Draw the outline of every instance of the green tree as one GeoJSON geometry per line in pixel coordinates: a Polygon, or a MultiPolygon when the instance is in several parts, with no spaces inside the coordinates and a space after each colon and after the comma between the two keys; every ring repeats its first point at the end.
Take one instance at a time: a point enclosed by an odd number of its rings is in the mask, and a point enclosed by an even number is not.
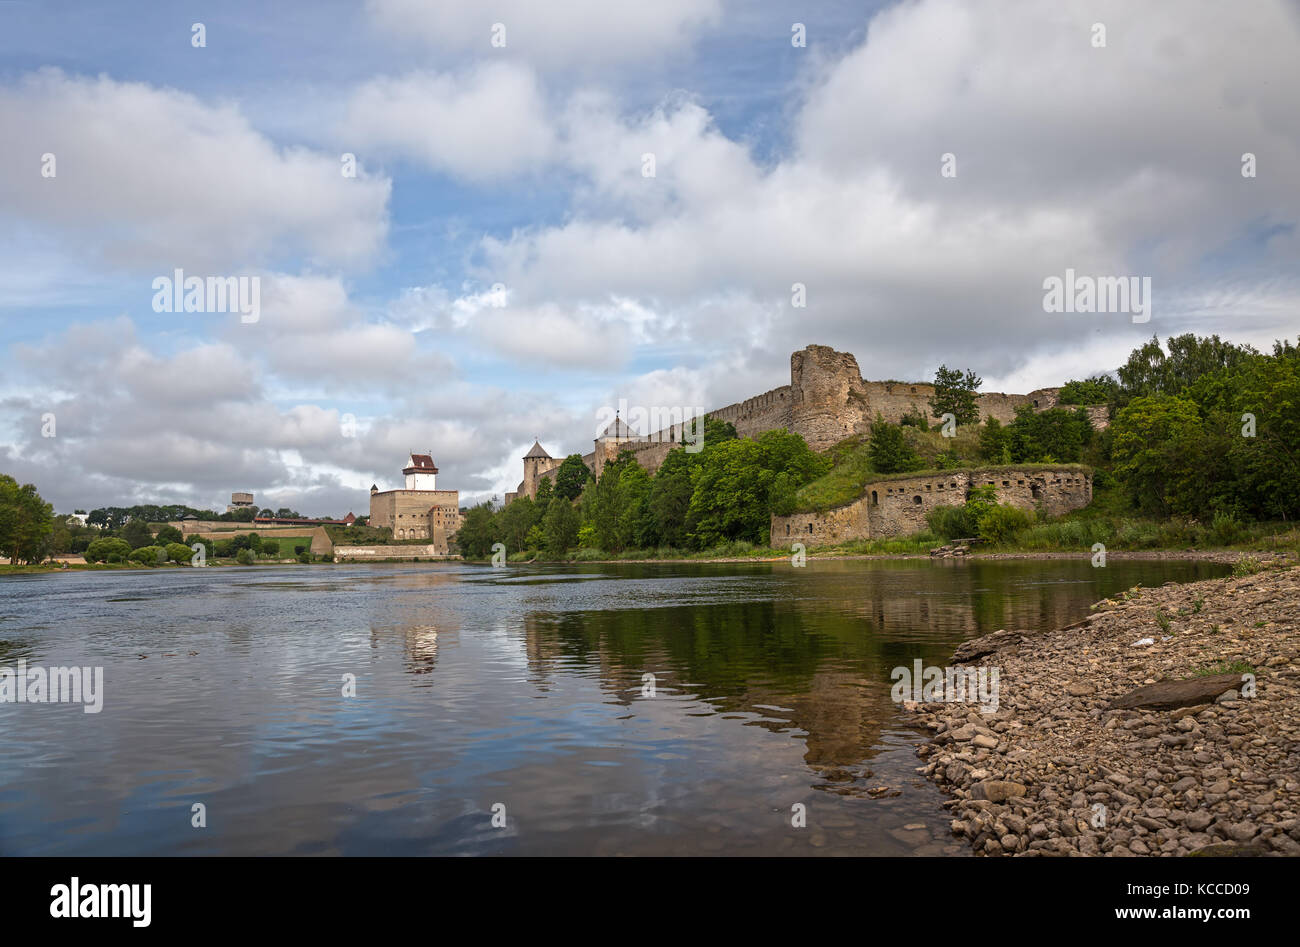
{"type": "Polygon", "coordinates": [[[555,478],[554,495],[571,501],[576,499],[592,476],[591,472],[578,454],[571,454],[562,462],[555,478]]]}
{"type": "Polygon", "coordinates": [[[153,544],[153,535],[146,521],[140,518],[132,518],[122,527],[121,536],[134,550],[153,544]]]}
{"type": "Polygon", "coordinates": [[[872,425],[868,443],[868,456],[875,472],[884,474],[920,470],[924,463],[908,441],[901,426],[885,421],[882,415],[878,414],[872,425]]]}
{"type": "Polygon", "coordinates": [[[279,552],[280,545],[278,540],[270,539],[262,540],[261,547],[261,554],[268,556],[276,556],[279,552]]]}
{"type": "MultiPolygon", "coordinates": [[[[686,520],[693,490],[692,473],[698,466],[696,459],[702,454],[691,454],[682,449],[675,449],[670,451],[652,479],[649,500],[649,509],[653,520],[655,533],[660,543],[673,547],[683,547],[687,541],[686,520]]],[[[706,429],[705,444],[710,444],[706,429]]]]}
{"type": "Polygon", "coordinates": [[[168,543],[165,548],[167,556],[170,560],[185,565],[189,565],[194,552],[189,547],[183,543],[168,543]]]}
{"type": "Polygon", "coordinates": [[[979,414],[976,394],[983,381],[972,371],[949,370],[944,364],[935,373],[934,385],[935,393],[933,398],[928,402],[933,416],[940,419],[946,412],[954,415],[958,424],[965,425],[978,423],[979,414]]]}
{"type": "Polygon", "coordinates": [[[540,480],[534,500],[537,520],[543,518],[555,493],[555,484],[553,478],[547,477],[540,480]]]}
{"type": "Polygon", "coordinates": [[[154,538],[155,543],[159,545],[165,545],[169,543],[182,542],[183,536],[180,530],[169,525],[165,525],[158,530],[154,538]]]}
{"type": "Polygon", "coordinates": [[[1167,394],[1137,397],[1118,412],[1114,424],[1112,451],[1116,471],[1138,508],[1157,515],[1166,515],[1172,511],[1181,494],[1186,501],[1184,486],[1187,472],[1185,456],[1188,445],[1201,439],[1204,430],[1196,405],[1189,400],[1167,394]]]}
{"type": "Polygon", "coordinates": [[[19,485],[15,479],[6,475],[0,475],[0,554],[8,558],[14,563],[31,563],[43,560],[45,545],[54,528],[53,505],[44,502],[33,484],[19,485]]]}
{"type": "Polygon", "coordinates": [[[577,544],[580,521],[579,513],[572,502],[557,496],[550,504],[543,526],[544,551],[552,558],[562,558],[568,550],[577,544]]]}
{"type": "Polygon", "coordinates": [[[517,497],[495,516],[493,526],[493,535],[506,546],[508,553],[515,553],[527,549],[527,536],[538,520],[536,505],[532,499],[527,497],[517,497]]]}
{"type": "Polygon", "coordinates": [[[769,540],[770,519],[773,503],[782,501],[789,492],[824,474],[830,467],[830,458],[813,453],[800,435],[782,429],[766,432],[757,439],[727,440],[705,447],[699,467],[692,475],[692,494],[687,513],[686,530],[697,548],[707,548],[731,539],[764,544],[769,540]]]}
{"type": "Polygon", "coordinates": [[[490,555],[491,547],[495,541],[494,534],[493,510],[490,503],[485,501],[469,509],[466,513],[461,526],[455,535],[455,541],[463,556],[476,559],[486,558],[490,555]]]}
{"type": "Polygon", "coordinates": [[[240,549],[236,557],[237,563],[241,565],[251,565],[255,563],[255,556],[252,550],[248,548],[240,549]]]}
{"type": "Polygon", "coordinates": [[[1090,376],[1084,380],[1071,380],[1060,389],[1058,403],[1062,405],[1098,405],[1111,403],[1119,393],[1119,384],[1114,377],[1104,373],[1090,376]]]}
{"type": "Polygon", "coordinates": [[[986,462],[995,464],[1011,462],[1010,449],[1010,432],[998,419],[990,415],[986,420],[984,425],[980,430],[978,451],[980,459],[986,462]]]}
{"type": "Polygon", "coordinates": [[[1072,463],[1080,460],[1084,448],[1091,442],[1093,430],[1087,411],[1082,408],[1054,408],[1037,412],[1031,405],[1023,405],[1016,410],[1016,416],[1008,430],[1008,443],[1011,462],[1017,463],[1055,462],[1060,463],[1072,463]]]}

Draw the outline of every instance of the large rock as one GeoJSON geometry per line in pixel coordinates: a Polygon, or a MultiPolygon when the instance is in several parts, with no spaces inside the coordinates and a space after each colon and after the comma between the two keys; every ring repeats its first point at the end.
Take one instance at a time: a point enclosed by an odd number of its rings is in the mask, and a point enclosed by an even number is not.
{"type": "Polygon", "coordinates": [[[987,800],[993,802],[1002,802],[1011,797],[1024,796],[1028,790],[1026,786],[1018,782],[998,780],[984,780],[971,786],[971,798],[979,800],[987,800]]]}
{"type": "Polygon", "coordinates": [[[1221,674],[1181,680],[1163,681],[1137,688],[1112,701],[1109,705],[1111,709],[1134,709],[1139,708],[1172,709],[1211,702],[1221,694],[1241,684],[1241,674],[1221,674]]]}
{"type": "Polygon", "coordinates": [[[975,661],[984,656],[995,653],[1001,648],[1020,642],[1024,639],[1023,633],[1012,631],[1001,630],[963,643],[954,652],[951,659],[953,664],[966,664],[975,661]]]}

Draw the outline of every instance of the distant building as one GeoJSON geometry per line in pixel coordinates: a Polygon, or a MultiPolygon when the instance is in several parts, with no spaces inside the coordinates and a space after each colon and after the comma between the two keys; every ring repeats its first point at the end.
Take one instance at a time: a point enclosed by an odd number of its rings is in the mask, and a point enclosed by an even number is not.
{"type": "Polygon", "coordinates": [[[506,493],[503,498],[504,504],[508,504],[519,496],[535,497],[542,473],[558,468],[564,460],[558,458],[554,458],[535,440],[534,445],[523,458],[524,466],[524,477],[515,491],[506,493]]]}
{"type": "Polygon", "coordinates": [[[253,493],[236,492],[232,493],[231,502],[228,506],[226,512],[232,513],[242,509],[254,508],[254,497],[253,493]]]}
{"type": "Polygon", "coordinates": [[[449,538],[460,528],[463,518],[459,508],[459,490],[440,490],[436,488],[437,469],[430,454],[412,454],[403,470],[405,489],[381,491],[376,484],[371,486],[369,526],[380,528],[390,528],[394,540],[425,539],[438,548],[440,555],[449,551],[449,538]]]}

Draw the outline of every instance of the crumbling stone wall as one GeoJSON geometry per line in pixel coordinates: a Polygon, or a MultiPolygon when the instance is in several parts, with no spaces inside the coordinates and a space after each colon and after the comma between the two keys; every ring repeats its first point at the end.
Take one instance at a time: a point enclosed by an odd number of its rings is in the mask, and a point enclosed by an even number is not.
{"type": "MultiPolygon", "coordinates": [[[[937,426],[928,403],[935,393],[932,384],[863,381],[855,356],[825,346],[811,345],[791,354],[791,383],[738,403],[707,412],[710,417],[732,423],[741,437],[753,437],[782,427],[802,436],[813,450],[823,451],[849,436],[867,434],[877,414],[894,424],[909,414],[918,413],[937,426]]],[[[601,443],[582,460],[595,474],[624,448],[633,452],[643,467],[654,474],[670,451],[681,444],[684,434],[679,424],[635,441],[601,443]]],[[[1040,412],[1058,405],[1059,388],[1044,388],[1026,394],[984,393],[977,396],[981,422],[990,415],[1007,424],[1014,419],[1016,409],[1027,404],[1040,412]]],[[[542,478],[554,477],[562,458],[554,458],[550,470],[543,463],[527,468],[518,493],[506,493],[506,503],[518,495],[534,496],[542,478]]],[[[1095,427],[1106,426],[1105,407],[1088,410],[1095,427]]]]}
{"type": "Polygon", "coordinates": [[[771,543],[775,546],[799,541],[807,545],[830,545],[857,539],[875,539],[910,535],[927,529],[926,514],[938,507],[964,505],[972,488],[986,485],[994,487],[997,501],[1030,511],[1039,510],[1056,516],[1087,505],[1092,499],[1092,473],[1084,467],[1040,468],[1006,467],[943,471],[911,477],[876,481],[866,484],[863,495],[850,503],[824,512],[798,513],[771,517],[771,543]]]}

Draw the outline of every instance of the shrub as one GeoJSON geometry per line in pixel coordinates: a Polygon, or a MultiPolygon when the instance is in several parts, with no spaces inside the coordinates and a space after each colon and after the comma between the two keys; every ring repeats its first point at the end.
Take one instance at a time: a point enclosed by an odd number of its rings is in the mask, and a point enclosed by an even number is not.
{"type": "Polygon", "coordinates": [[[251,549],[246,548],[240,549],[236,557],[236,561],[241,565],[252,565],[255,561],[255,556],[251,549]]]}
{"type": "Polygon", "coordinates": [[[1253,556],[1241,556],[1234,564],[1232,572],[1233,576],[1240,577],[1251,575],[1259,572],[1262,568],[1262,564],[1260,560],[1253,556]]]}
{"type": "Polygon", "coordinates": [[[1239,539],[1242,529],[1242,525],[1232,514],[1224,512],[1215,513],[1210,530],[1211,541],[1219,545],[1230,545],[1239,539]]]}
{"type": "Polygon", "coordinates": [[[235,554],[236,550],[232,540],[218,540],[213,543],[212,552],[213,556],[219,558],[227,558],[235,554]]]}
{"type": "Polygon", "coordinates": [[[939,537],[948,540],[973,536],[977,530],[977,525],[971,521],[966,508],[943,505],[936,507],[927,513],[925,517],[928,527],[939,537]]]}
{"type": "Polygon", "coordinates": [[[158,564],[159,553],[163,548],[150,545],[137,548],[131,551],[128,557],[130,561],[152,566],[158,564]]]}
{"type": "Polygon", "coordinates": [[[293,550],[295,555],[301,556],[302,554],[308,547],[304,545],[300,544],[296,544],[293,550]]]}
{"type": "Polygon", "coordinates": [[[1029,525],[1029,516],[1022,510],[1009,504],[1002,504],[993,507],[983,514],[978,523],[978,531],[980,536],[993,543],[1000,543],[1008,541],[1019,531],[1029,525]]]}
{"type": "Polygon", "coordinates": [[[84,556],[87,562],[112,561],[120,562],[130,556],[131,548],[127,542],[118,538],[99,538],[91,542],[85,551],[84,556]],[[115,560],[109,557],[116,556],[115,560]]]}
{"type": "Polygon", "coordinates": [[[168,543],[165,548],[168,558],[173,561],[182,564],[189,564],[194,553],[190,547],[182,543],[168,543]]]}
{"type": "Polygon", "coordinates": [[[298,550],[297,560],[301,563],[308,564],[312,562],[312,557],[310,552],[303,547],[296,547],[298,550]]]}
{"type": "Polygon", "coordinates": [[[279,540],[263,540],[261,544],[261,551],[263,555],[272,556],[276,556],[279,552],[279,540]]]}

